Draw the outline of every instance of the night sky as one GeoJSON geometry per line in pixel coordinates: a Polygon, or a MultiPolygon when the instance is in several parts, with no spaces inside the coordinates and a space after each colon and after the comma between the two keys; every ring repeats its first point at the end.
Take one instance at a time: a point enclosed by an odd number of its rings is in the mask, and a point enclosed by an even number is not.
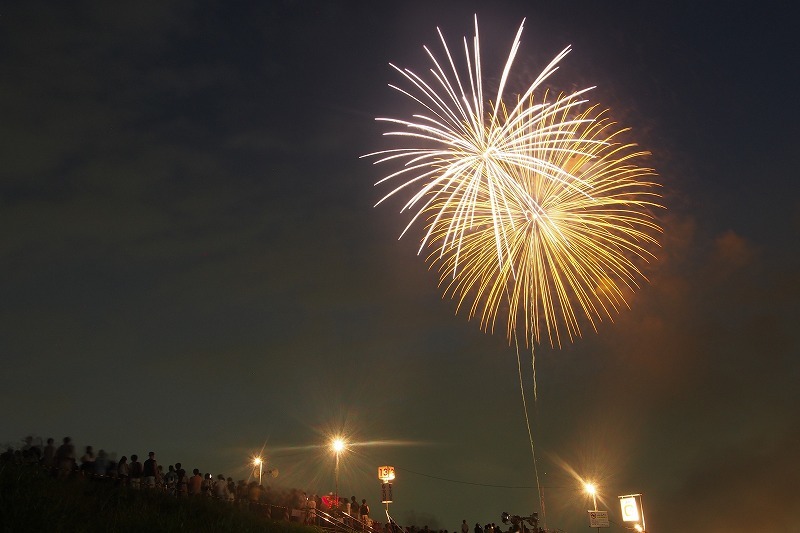
{"type": "MultiPolygon", "coordinates": [[[[397,240],[408,219],[395,204],[372,207],[388,190],[374,185],[388,170],[358,156],[387,146],[375,116],[404,116],[409,103],[386,85],[401,82],[389,62],[423,72],[430,66],[421,46],[438,44],[437,25],[455,47],[479,17],[485,76],[496,81],[521,19],[528,18],[510,84],[523,89],[563,47],[574,46],[554,79],[566,89],[595,85],[594,94],[648,151],[663,187],[662,246],[645,272],[649,280],[615,319],[559,348],[536,346],[538,398],[531,412],[549,528],[585,532],[591,503],[574,475],[598,482],[601,504],[621,533],[618,495],[642,492],[649,532],[798,531],[800,460],[800,208],[797,163],[798,38],[788,6],[703,2],[440,2],[215,1],[86,2],[17,2],[0,9],[0,442],[18,445],[24,435],[64,437],[121,455],[156,453],[161,462],[246,479],[248,458],[262,450],[280,476],[268,483],[322,493],[334,490],[333,456],[325,446],[331,434],[343,431],[353,445],[342,457],[340,493],[370,500],[374,516],[381,520],[377,466],[397,467],[392,514],[400,523],[454,530],[462,523],[498,522],[502,511],[523,515],[540,511],[518,382],[516,354],[501,330],[489,335],[440,294],[436,276],[416,254],[419,232],[397,240]]],[[[529,354],[522,373],[530,381],[529,354]]]]}

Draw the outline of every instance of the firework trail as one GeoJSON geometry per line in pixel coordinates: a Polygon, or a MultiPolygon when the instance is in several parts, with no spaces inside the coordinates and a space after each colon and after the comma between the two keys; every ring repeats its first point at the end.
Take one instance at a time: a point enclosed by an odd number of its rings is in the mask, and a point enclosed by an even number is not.
{"type": "MultiPolygon", "coordinates": [[[[409,119],[385,118],[376,119],[398,128],[384,134],[397,140],[397,147],[364,156],[398,168],[375,185],[396,184],[377,204],[403,192],[410,197],[401,210],[413,213],[401,237],[415,224],[425,225],[419,251],[428,250],[427,261],[438,269],[442,291],[457,301],[457,309],[466,308],[469,318],[478,317],[482,330],[493,332],[498,320],[504,321],[509,342],[515,342],[519,364],[519,335],[531,349],[545,338],[551,346],[561,346],[562,340],[581,335],[580,323],[587,320],[593,329],[627,305],[626,299],[645,278],[638,266],[653,259],[650,249],[658,244],[654,236],[661,231],[651,212],[660,207],[652,170],[636,164],[647,153],[622,140],[628,130],[617,126],[603,109],[585,99],[591,88],[554,96],[544,86],[571,48],[561,51],[522,94],[503,94],[519,46],[524,22],[516,34],[495,95],[487,95],[483,83],[477,17],[471,46],[465,37],[462,73],[441,32],[437,29],[444,53],[442,62],[425,46],[432,65],[426,78],[393,65],[408,87],[390,86],[415,102],[419,111],[409,119]]],[[[536,460],[520,365],[520,385],[535,466],[536,460]]],[[[532,356],[535,398],[535,361],[532,356]]]]}

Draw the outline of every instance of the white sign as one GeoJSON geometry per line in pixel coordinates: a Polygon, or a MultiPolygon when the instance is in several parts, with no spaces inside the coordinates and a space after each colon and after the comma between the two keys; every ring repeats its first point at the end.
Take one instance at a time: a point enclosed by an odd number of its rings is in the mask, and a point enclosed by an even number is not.
{"type": "Polygon", "coordinates": [[[603,511],[589,510],[590,526],[594,528],[606,527],[610,527],[608,511],[603,511]]]}
{"type": "Polygon", "coordinates": [[[639,522],[640,518],[636,497],[632,496],[628,496],[620,498],[620,502],[622,515],[622,520],[625,522],[639,522]]]}

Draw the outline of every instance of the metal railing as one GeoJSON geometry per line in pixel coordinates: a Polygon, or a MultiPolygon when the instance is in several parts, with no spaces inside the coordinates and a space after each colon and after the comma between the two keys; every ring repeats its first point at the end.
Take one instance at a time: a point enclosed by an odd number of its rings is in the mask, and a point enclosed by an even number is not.
{"type": "Polygon", "coordinates": [[[383,533],[382,529],[373,528],[371,524],[367,524],[361,521],[359,517],[342,512],[337,512],[336,515],[318,509],[311,511],[316,514],[316,519],[309,518],[308,524],[318,526],[326,531],[334,533],[383,533]]]}

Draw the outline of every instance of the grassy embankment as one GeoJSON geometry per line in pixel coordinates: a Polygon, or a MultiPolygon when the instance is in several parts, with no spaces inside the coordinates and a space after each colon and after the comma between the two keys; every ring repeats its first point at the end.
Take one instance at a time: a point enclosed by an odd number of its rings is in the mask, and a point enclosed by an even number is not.
{"type": "Polygon", "coordinates": [[[202,498],[181,500],[158,493],[119,488],[109,483],[79,479],[57,480],[35,468],[0,464],[0,531],[4,533],[49,532],[110,532],[115,533],[132,532],[212,532],[319,533],[320,530],[280,521],[272,521],[247,510],[217,500],[202,498]]]}

